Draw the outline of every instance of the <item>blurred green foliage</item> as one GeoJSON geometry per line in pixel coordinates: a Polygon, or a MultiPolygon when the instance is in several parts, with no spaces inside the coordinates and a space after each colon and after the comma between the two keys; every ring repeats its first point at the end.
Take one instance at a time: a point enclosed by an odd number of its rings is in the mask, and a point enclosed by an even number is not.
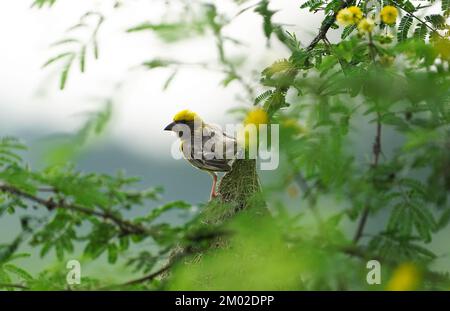
{"type": "MultiPolygon", "coordinates": [[[[180,1],[184,8],[177,21],[143,22],[129,28],[128,32],[151,31],[168,44],[194,36],[214,36],[218,55],[216,67],[224,74],[223,86],[235,83],[241,87],[242,108],[234,111],[244,114],[255,106],[264,108],[273,123],[280,124],[280,148],[283,165],[273,183],[265,184],[257,198],[250,197],[244,210],[235,210],[232,202],[215,201],[193,206],[183,201],[172,202],[152,208],[143,216],[130,218],[128,211],[145,207],[148,201],[158,201],[159,187],[137,190],[137,179],[124,176],[81,172],[69,161],[91,137],[103,132],[111,114],[111,107],[92,116],[81,130],[53,153],[51,165],[41,170],[33,170],[20,158],[26,147],[18,139],[8,137],[0,139],[0,217],[20,211],[22,233],[10,243],[0,246],[0,289],[66,289],[64,268],[52,268],[32,277],[14,261],[25,255],[16,252],[27,236],[31,246],[39,249],[42,257],[54,251],[61,264],[81,244],[86,260],[95,260],[104,253],[111,266],[123,264],[140,277],[123,284],[112,284],[106,279],[94,279],[84,276],[81,285],[73,285],[70,289],[248,289],[258,290],[446,289],[450,287],[448,271],[434,271],[434,260],[449,254],[435,254],[428,248],[436,234],[447,228],[450,221],[449,193],[450,185],[450,86],[449,71],[450,49],[448,18],[450,2],[442,1],[439,14],[427,14],[429,0],[416,5],[409,1],[361,1],[313,0],[302,3],[300,8],[326,14],[317,36],[306,46],[282,25],[273,22],[276,13],[268,0],[263,0],[252,6],[246,6],[246,1],[235,1],[239,14],[251,10],[262,17],[262,30],[269,43],[275,36],[290,54],[262,70],[258,83],[251,74],[242,73],[238,64],[228,56],[225,43],[240,44],[237,40],[225,36],[223,29],[234,21],[213,6],[194,1],[180,1]],[[366,17],[377,15],[381,6],[390,4],[401,12],[396,24],[388,25],[378,22],[371,34],[356,32],[356,25],[342,27],[341,40],[333,43],[327,39],[328,30],[340,28],[335,22],[337,12],[347,6],[357,5],[366,17]],[[366,263],[374,258],[382,263],[382,285],[368,285],[366,263]],[[160,219],[162,215],[179,210],[192,210],[191,217],[181,224],[175,225],[160,219]],[[373,132],[373,139],[362,146],[354,146],[355,138],[366,129],[373,132]],[[367,223],[381,220],[382,230],[367,231],[367,223]],[[398,137],[392,150],[384,150],[390,134],[398,137]],[[149,239],[154,247],[146,248],[140,243],[149,239]],[[37,217],[32,208],[46,210],[37,217]],[[334,207],[332,214],[323,212],[329,207],[334,207]],[[350,222],[351,234],[343,227],[350,222]],[[365,158],[356,149],[364,149],[365,158]]],[[[142,66],[148,69],[169,67],[171,71],[166,88],[178,70],[187,65],[211,69],[207,63],[186,64],[181,61],[161,58],[143,62],[142,66]]],[[[71,52],[62,73],[61,84],[64,88],[72,59],[78,57],[83,72],[86,44],[81,44],[81,53],[71,52]]],[[[52,5],[55,1],[35,1],[36,6],[52,5]]],[[[67,59],[61,54],[53,60],[67,59]]],[[[66,44],[79,43],[68,39],[66,44]]]]}

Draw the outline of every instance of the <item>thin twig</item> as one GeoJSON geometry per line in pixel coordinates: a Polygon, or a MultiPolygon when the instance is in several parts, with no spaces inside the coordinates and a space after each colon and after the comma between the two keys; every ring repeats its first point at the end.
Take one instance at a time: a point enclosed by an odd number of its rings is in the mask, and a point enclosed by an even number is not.
{"type": "MultiPolygon", "coordinates": [[[[373,159],[372,163],[371,168],[374,169],[378,166],[379,161],[379,157],[381,153],[381,129],[382,131],[381,122],[381,116],[378,111],[377,116],[376,131],[375,138],[372,149],[373,159]]],[[[367,222],[368,216],[370,212],[370,205],[367,203],[364,208],[356,230],[353,240],[354,244],[358,243],[364,233],[364,229],[367,222]]],[[[376,65],[376,61],[375,59],[377,51],[376,50],[371,33],[369,33],[369,41],[368,45],[369,49],[369,53],[373,63],[376,65]]]]}
{"type": "Polygon", "coordinates": [[[322,226],[323,224],[322,218],[319,211],[316,207],[317,197],[312,191],[311,187],[308,184],[302,173],[302,172],[299,171],[294,177],[295,180],[303,192],[304,193],[304,197],[308,199],[308,206],[312,213],[316,221],[319,226],[322,226]]]}
{"type": "Polygon", "coordinates": [[[139,284],[147,282],[152,280],[159,276],[171,268],[173,262],[170,263],[164,266],[158,270],[143,277],[129,281],[118,286],[127,286],[139,284]]]}
{"type": "Polygon", "coordinates": [[[98,290],[102,291],[107,290],[112,290],[117,289],[128,286],[135,285],[147,282],[152,280],[159,276],[171,268],[173,262],[170,262],[170,263],[164,266],[158,270],[140,278],[125,282],[125,283],[111,285],[100,288],[98,290]]]}
{"type": "MultiPolygon", "coordinates": [[[[109,286],[99,289],[101,290],[105,290],[123,287],[133,285],[144,283],[152,280],[161,275],[165,272],[169,270],[175,263],[179,262],[180,259],[188,255],[193,254],[192,248],[188,246],[184,248],[179,252],[172,250],[173,255],[165,265],[156,271],[142,277],[128,281],[124,283],[109,286]]],[[[205,238],[211,238],[210,236],[205,238]]]]}
{"type": "Polygon", "coordinates": [[[213,27],[213,31],[216,41],[216,45],[219,56],[219,61],[224,67],[224,72],[225,72],[239,82],[246,92],[250,101],[254,101],[253,100],[255,96],[253,88],[237,71],[235,66],[226,56],[224,44],[224,39],[222,33],[222,27],[215,25],[217,27],[213,27]]]}
{"type": "MultiPolygon", "coordinates": [[[[382,119],[378,113],[375,139],[372,150],[373,156],[373,161],[371,166],[373,169],[377,167],[379,162],[379,157],[381,153],[381,134],[382,128],[380,119],[382,119]]],[[[368,216],[370,211],[370,207],[369,204],[366,204],[356,230],[353,240],[355,244],[359,241],[363,234],[365,225],[366,225],[368,216]]]]}
{"type": "Polygon", "coordinates": [[[336,19],[337,14],[339,10],[347,7],[351,5],[354,1],[352,1],[344,0],[336,11],[333,17],[334,18],[329,19],[327,23],[322,23],[319,32],[316,36],[307,47],[306,50],[308,52],[312,50],[320,41],[324,39],[327,33],[330,28],[334,23],[336,19]]]}
{"type": "MultiPolygon", "coordinates": [[[[350,1],[344,0],[334,15],[332,19],[330,19],[328,23],[323,23],[320,29],[318,34],[317,34],[306,48],[307,53],[310,51],[322,40],[331,47],[331,43],[328,40],[326,36],[328,31],[336,19],[337,13],[340,10],[350,5],[355,1],[350,1]]],[[[294,177],[299,185],[303,189],[306,194],[310,194],[311,190],[301,172],[300,172],[294,177]]],[[[320,221],[320,216],[316,210],[311,206],[316,218],[320,221]]],[[[310,203],[315,204],[315,198],[310,199],[310,203]]],[[[287,91],[287,88],[280,90],[283,91],[287,91]]],[[[296,75],[297,70],[292,74],[296,75]]]]}

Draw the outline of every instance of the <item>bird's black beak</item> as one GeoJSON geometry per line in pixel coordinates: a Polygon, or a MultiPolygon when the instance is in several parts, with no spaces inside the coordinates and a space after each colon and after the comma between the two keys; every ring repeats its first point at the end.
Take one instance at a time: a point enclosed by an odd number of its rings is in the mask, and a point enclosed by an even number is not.
{"type": "Polygon", "coordinates": [[[173,122],[169,124],[163,129],[166,131],[171,131],[176,124],[177,123],[173,122]]]}

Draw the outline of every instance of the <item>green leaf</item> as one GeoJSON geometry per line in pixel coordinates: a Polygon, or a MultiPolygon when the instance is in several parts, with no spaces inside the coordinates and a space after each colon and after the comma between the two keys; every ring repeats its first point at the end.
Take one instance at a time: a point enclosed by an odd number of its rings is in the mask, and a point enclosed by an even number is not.
{"type": "Polygon", "coordinates": [[[346,38],[356,29],[356,25],[349,25],[351,26],[346,26],[343,31],[341,35],[341,39],[345,39],[346,38]]]}
{"type": "Polygon", "coordinates": [[[191,208],[191,205],[183,201],[175,201],[170,203],[169,203],[154,209],[153,209],[151,213],[143,218],[144,221],[150,222],[154,220],[160,216],[162,214],[170,210],[177,209],[186,209],[191,208]]]}
{"type": "Polygon", "coordinates": [[[92,45],[93,43],[94,58],[97,59],[99,58],[99,47],[98,42],[96,38],[95,39],[94,37],[92,45]]]}
{"type": "Polygon", "coordinates": [[[13,137],[2,137],[4,138],[0,138],[0,165],[1,167],[2,163],[15,164],[19,163],[22,161],[22,157],[18,154],[19,151],[26,150],[26,146],[22,144],[19,140],[13,137]]]}
{"type": "MultiPolygon", "coordinates": [[[[107,99],[104,106],[101,110],[89,113],[88,118],[78,131],[72,135],[66,135],[62,138],[51,140],[46,147],[45,157],[50,163],[60,165],[65,163],[74,157],[80,154],[87,145],[93,138],[98,137],[104,132],[108,125],[113,113],[112,109],[113,105],[111,101],[107,99]]],[[[92,176],[76,176],[80,179],[75,179],[73,175],[69,177],[79,184],[72,184],[66,179],[63,180],[70,186],[65,187],[65,184],[59,185],[60,191],[65,190],[73,195],[72,190],[82,190],[79,194],[83,191],[83,196],[79,195],[78,199],[84,196],[87,198],[91,198],[91,194],[99,199],[94,201],[99,203],[102,198],[98,191],[95,191],[93,185],[94,182],[92,176]]],[[[63,181],[58,179],[59,180],[51,181],[57,183],[63,181]]]]}
{"type": "Polygon", "coordinates": [[[225,87],[226,87],[233,81],[237,79],[237,76],[233,73],[231,73],[227,75],[221,82],[221,84],[225,87]]]}
{"type": "Polygon", "coordinates": [[[119,246],[121,251],[124,251],[128,249],[130,244],[129,241],[130,243],[129,237],[123,237],[119,238],[119,246]]]}
{"type": "Polygon", "coordinates": [[[423,255],[432,259],[438,258],[436,257],[438,256],[431,251],[427,249],[426,248],[416,244],[409,244],[409,247],[414,250],[418,253],[422,254],[423,255]]]}
{"type": "Polygon", "coordinates": [[[427,243],[431,241],[431,230],[433,230],[432,223],[429,222],[434,222],[431,215],[431,219],[427,218],[429,217],[423,208],[415,204],[411,204],[410,207],[412,211],[413,221],[415,227],[420,237],[427,243]]]}
{"type": "Polygon", "coordinates": [[[56,255],[58,260],[61,261],[64,259],[64,248],[62,243],[58,240],[57,240],[54,246],[55,248],[56,255]]]}
{"type": "Polygon", "coordinates": [[[390,231],[396,231],[398,225],[404,214],[405,210],[404,206],[401,204],[399,204],[395,206],[392,211],[388,222],[387,229],[390,231]]]}
{"type": "Polygon", "coordinates": [[[421,23],[417,25],[415,30],[414,33],[414,38],[424,41],[428,32],[428,30],[425,23],[421,23]]]}
{"type": "Polygon", "coordinates": [[[268,90],[264,92],[259,95],[255,98],[254,105],[256,105],[265,100],[272,95],[273,91],[272,90],[268,90]]]}
{"type": "Polygon", "coordinates": [[[65,65],[60,77],[60,90],[63,90],[65,87],[69,73],[71,65],[72,65],[73,57],[72,57],[66,65],[65,65]]]}
{"type": "Polygon", "coordinates": [[[404,131],[409,129],[410,128],[408,124],[403,118],[399,117],[394,114],[387,114],[382,116],[381,121],[384,124],[395,126],[399,131],[404,131]]]}
{"type": "Polygon", "coordinates": [[[412,25],[413,19],[413,17],[409,15],[405,15],[401,20],[398,29],[397,36],[397,40],[400,42],[406,40],[408,36],[408,32],[409,30],[412,25]]]}
{"type": "Polygon", "coordinates": [[[269,1],[267,0],[261,0],[257,5],[254,11],[259,14],[263,17],[263,28],[266,39],[270,39],[271,35],[276,27],[272,22],[272,17],[276,12],[269,9],[269,1]]]}
{"type": "Polygon", "coordinates": [[[152,255],[150,252],[146,251],[141,251],[138,256],[131,258],[127,261],[126,266],[130,266],[133,267],[133,271],[136,272],[142,271],[144,273],[149,273],[157,262],[158,260],[157,256],[152,255]]]}
{"type": "Polygon", "coordinates": [[[155,59],[153,60],[144,62],[143,65],[149,69],[151,69],[163,67],[167,67],[174,64],[178,64],[178,62],[173,60],[163,59],[155,59]]]}
{"type": "Polygon", "coordinates": [[[423,184],[419,181],[412,178],[402,178],[400,181],[401,184],[409,188],[415,192],[415,194],[417,194],[421,196],[421,198],[425,200],[427,198],[428,194],[427,190],[424,184],[423,184]]]}
{"type": "Polygon", "coordinates": [[[178,70],[174,70],[169,76],[166,80],[163,86],[163,89],[164,91],[167,90],[170,85],[174,79],[178,72],[178,70]]]}
{"type": "Polygon", "coordinates": [[[33,279],[33,278],[28,272],[23,269],[11,264],[6,264],[2,267],[6,270],[14,274],[27,281],[32,281],[33,279]]]}
{"type": "Polygon", "coordinates": [[[112,243],[110,244],[108,244],[108,249],[107,247],[108,255],[108,261],[110,264],[114,264],[117,260],[118,256],[118,249],[116,245],[117,244],[112,243]]]}
{"type": "Polygon", "coordinates": [[[413,204],[413,209],[417,214],[419,216],[421,221],[427,225],[425,226],[431,230],[434,230],[436,226],[436,222],[433,215],[427,206],[426,206],[422,204],[421,205],[417,204],[413,204]]]}
{"type": "Polygon", "coordinates": [[[446,18],[443,16],[439,14],[431,14],[433,15],[426,16],[425,19],[426,21],[431,23],[435,28],[440,29],[445,29],[446,25],[446,18]]]}
{"type": "Polygon", "coordinates": [[[0,269],[0,283],[7,284],[11,284],[11,280],[12,281],[10,276],[2,269],[0,269]]]}
{"type": "Polygon", "coordinates": [[[27,258],[31,257],[31,254],[27,253],[16,253],[12,255],[11,255],[8,260],[8,262],[18,259],[23,258],[27,258]]]}
{"type": "Polygon", "coordinates": [[[266,110],[269,115],[270,116],[271,116],[277,111],[282,108],[290,106],[289,105],[286,101],[286,94],[283,92],[278,90],[276,91],[275,91],[269,96],[265,102],[264,106],[264,110],[266,110]]]}
{"type": "Polygon", "coordinates": [[[76,43],[79,44],[80,42],[80,40],[73,38],[65,38],[67,39],[60,40],[51,44],[52,47],[57,46],[64,45],[72,43],[76,43]]]}
{"type": "Polygon", "coordinates": [[[449,223],[450,221],[450,209],[446,209],[442,214],[437,224],[437,229],[442,229],[446,227],[449,223]]]}
{"type": "Polygon", "coordinates": [[[316,10],[324,3],[323,0],[308,0],[300,6],[301,9],[308,8],[309,8],[309,11],[312,12],[316,10]]]}
{"type": "Polygon", "coordinates": [[[135,26],[127,29],[128,34],[129,33],[145,31],[152,31],[157,34],[159,38],[167,42],[171,42],[183,40],[190,38],[194,36],[203,34],[206,28],[207,22],[204,16],[198,18],[191,21],[185,21],[174,23],[165,23],[155,24],[147,22],[139,24],[135,26]]]}
{"type": "Polygon", "coordinates": [[[262,73],[264,75],[268,78],[270,78],[274,75],[281,72],[292,69],[296,69],[293,63],[286,59],[280,59],[282,60],[278,60],[268,67],[263,70],[262,73]]]}
{"type": "Polygon", "coordinates": [[[450,0],[441,0],[441,9],[444,13],[448,14],[450,9],[450,0]]]}
{"type": "Polygon", "coordinates": [[[64,52],[66,53],[62,53],[48,60],[42,66],[42,68],[44,68],[53,63],[61,59],[69,57],[69,59],[74,57],[74,53],[72,52],[64,52]]]}
{"type": "Polygon", "coordinates": [[[407,12],[412,13],[416,11],[416,8],[411,1],[407,0],[405,1],[401,4],[399,5],[407,12]]]}
{"type": "Polygon", "coordinates": [[[32,7],[42,8],[43,7],[46,5],[49,7],[53,6],[55,4],[56,0],[35,0],[32,5],[32,7]]]}
{"type": "Polygon", "coordinates": [[[80,51],[79,56],[80,66],[80,70],[83,74],[85,70],[85,63],[86,51],[86,47],[87,46],[83,45],[80,51]]]}
{"type": "Polygon", "coordinates": [[[41,258],[45,256],[51,249],[53,245],[51,244],[53,243],[45,243],[41,249],[40,254],[40,256],[41,258]]]}

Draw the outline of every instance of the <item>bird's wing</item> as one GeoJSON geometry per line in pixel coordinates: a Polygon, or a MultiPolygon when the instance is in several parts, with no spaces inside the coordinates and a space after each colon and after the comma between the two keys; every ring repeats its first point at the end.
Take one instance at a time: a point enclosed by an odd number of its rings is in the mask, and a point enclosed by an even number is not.
{"type": "Polygon", "coordinates": [[[234,159],[237,152],[237,147],[238,147],[236,139],[223,131],[220,128],[213,125],[205,125],[203,131],[203,146],[206,146],[203,149],[203,153],[206,158],[210,157],[211,152],[215,154],[221,153],[219,158],[231,160],[234,159]],[[220,146],[222,148],[220,151],[220,146]]]}
{"type": "Polygon", "coordinates": [[[182,142],[182,152],[186,159],[194,166],[201,169],[211,171],[227,171],[231,170],[231,164],[236,154],[237,148],[236,140],[232,137],[224,133],[220,128],[206,124],[203,129],[202,142],[202,148],[194,148],[193,139],[189,145],[187,142],[182,142]],[[219,149],[221,145],[223,149],[219,149]]]}
{"type": "Polygon", "coordinates": [[[197,157],[193,147],[191,148],[189,145],[182,142],[181,147],[182,153],[186,160],[193,166],[203,170],[212,171],[222,172],[231,170],[230,160],[224,159],[220,159],[210,158],[201,153],[197,157]]]}

